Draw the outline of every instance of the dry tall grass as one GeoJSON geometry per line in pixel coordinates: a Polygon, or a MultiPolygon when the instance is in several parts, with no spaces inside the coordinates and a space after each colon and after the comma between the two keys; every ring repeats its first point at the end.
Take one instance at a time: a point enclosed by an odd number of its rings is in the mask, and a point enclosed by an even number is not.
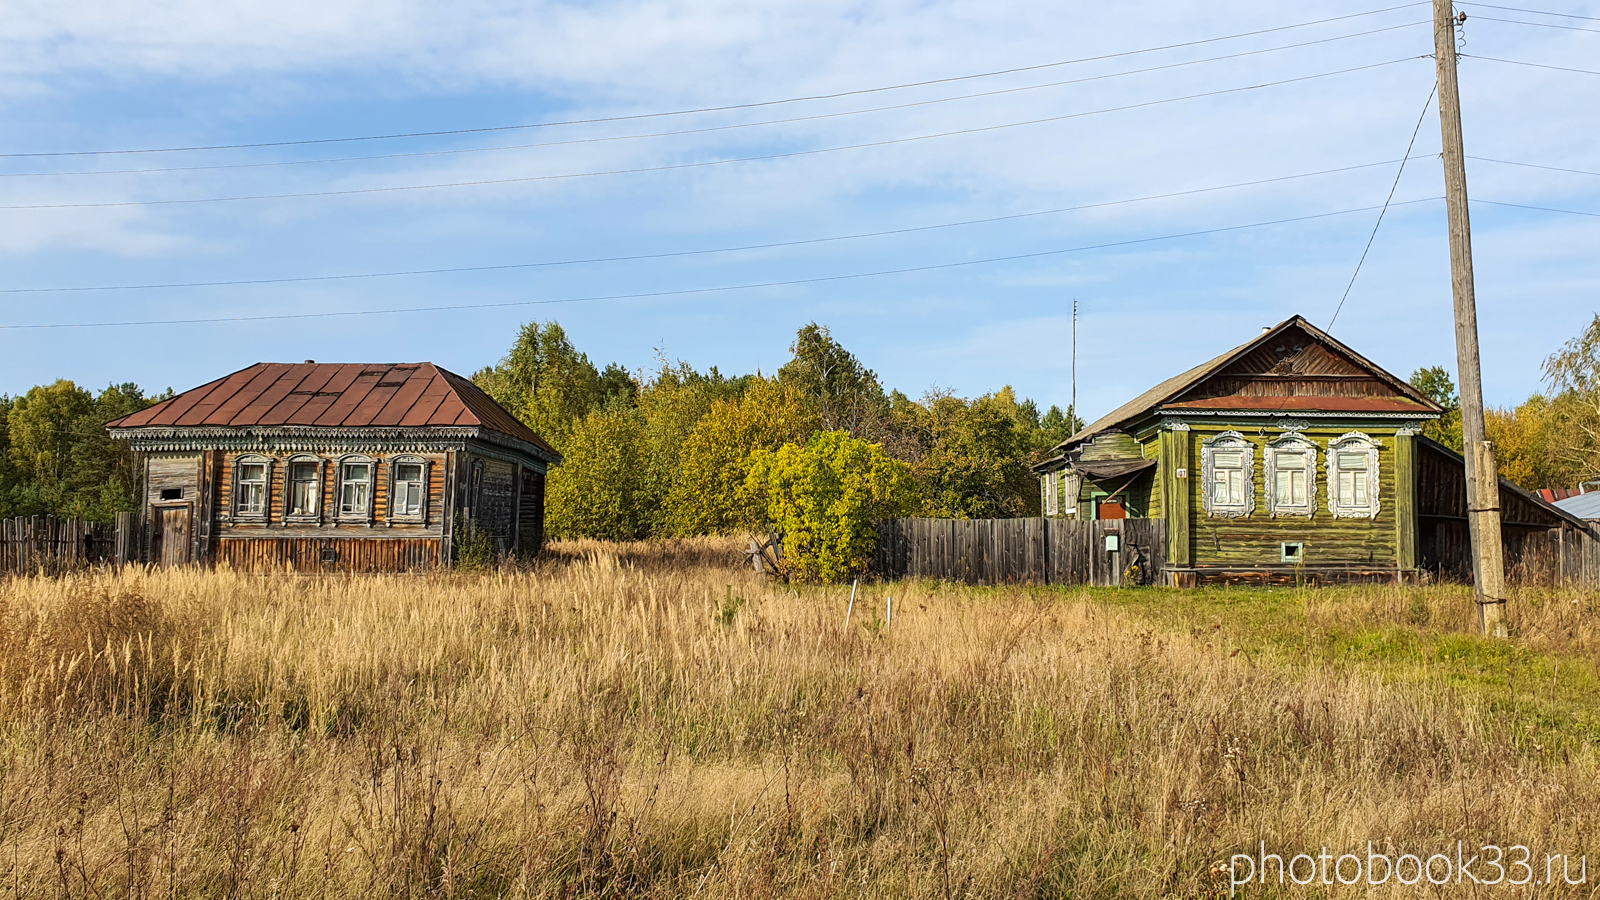
{"type": "Polygon", "coordinates": [[[1152,629],[1085,595],[895,584],[893,623],[885,622],[882,585],[864,593],[845,628],[846,589],[798,591],[703,562],[738,558],[734,546],[628,549],[626,565],[600,547],[567,547],[534,572],[418,577],[305,578],[193,572],[96,575],[0,582],[0,892],[22,897],[711,897],[1194,896],[1227,893],[1212,865],[1242,848],[1362,848],[1368,840],[1414,850],[1493,840],[1574,854],[1593,847],[1600,771],[1593,741],[1536,742],[1469,697],[1427,685],[1390,685],[1355,668],[1302,669],[1236,653],[1222,632],[1198,628],[1152,629]]]}

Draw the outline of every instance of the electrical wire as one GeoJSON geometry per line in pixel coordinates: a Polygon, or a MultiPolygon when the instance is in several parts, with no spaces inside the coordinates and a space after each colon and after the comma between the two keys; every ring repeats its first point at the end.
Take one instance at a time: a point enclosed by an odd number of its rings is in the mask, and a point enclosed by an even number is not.
{"type": "Polygon", "coordinates": [[[156,148],[0,153],[0,158],[23,158],[211,151],[447,136],[614,122],[759,108],[790,103],[815,101],[993,77],[1208,44],[1381,14],[1428,4],[1430,0],[1417,1],[1368,11],[1216,37],[1127,51],[978,73],[861,89],[756,102],[619,116],[499,126],[342,137],[156,148]]]}
{"type": "Polygon", "coordinates": [[[1471,18],[1480,20],[1537,27],[1594,33],[1600,33],[1600,29],[1554,23],[1531,22],[1479,15],[1471,18]]]}
{"type": "Polygon", "coordinates": [[[1468,0],[1456,0],[1456,5],[1461,5],[1525,13],[1577,19],[1600,22],[1600,18],[1566,13],[1560,13],[1541,10],[1501,6],[1475,2],[1468,0]]]}
{"type": "Polygon", "coordinates": [[[1536,63],[1470,54],[1458,54],[1462,56],[1470,58],[1523,66],[1592,75],[1600,75],[1600,71],[1590,70],[1536,63]]]}
{"type": "Polygon", "coordinates": [[[783,248],[916,233],[951,228],[1008,221],[1214,192],[1371,168],[1396,163],[1399,159],[1375,162],[1236,183],[1008,215],[895,229],[759,244],[633,255],[426,269],[253,279],[116,285],[20,288],[0,288],[0,294],[76,293],[212,287],[228,287],[496,271],[652,260],[783,248]]]}
{"type": "Polygon", "coordinates": [[[1468,159],[1514,166],[1583,175],[1600,176],[1600,172],[1518,162],[1499,159],[1475,156],[1467,156],[1468,159]]]}
{"type": "Polygon", "coordinates": [[[49,177],[139,174],[277,167],[480,153],[702,134],[756,127],[805,122],[905,109],[1079,84],[1313,46],[1430,24],[1426,22],[1414,22],[1352,34],[1108,74],[877,107],[691,129],[484,147],[475,147],[297,160],[106,170],[15,172],[0,172],[0,178],[49,177]]]}
{"type": "MultiPolygon", "coordinates": [[[[496,303],[438,305],[434,306],[324,312],[154,320],[80,323],[0,324],[0,330],[23,330],[145,326],[293,320],[448,311],[508,308],[632,299],[646,299],[816,284],[958,268],[1003,262],[1009,262],[1200,236],[1328,218],[1336,216],[1371,211],[1377,206],[1345,210],[1130,240],[1004,256],[858,273],[700,288],[542,300],[511,301],[496,303]]],[[[1390,204],[1396,206],[1433,202],[1443,197],[1430,197],[1390,204]]]]}
{"type": "Polygon", "coordinates": [[[1371,234],[1349,282],[1329,323],[1328,331],[1331,331],[1350,293],[1374,242],[1384,217],[1401,180],[1405,166],[1405,162],[1411,158],[1411,153],[1427,112],[1432,104],[1437,88],[1436,84],[1429,93],[1405,152],[1402,157],[1394,181],[1376,220],[1371,234]]]}
{"type": "Polygon", "coordinates": [[[1472,203],[1481,203],[1499,206],[1539,211],[1600,218],[1600,213],[1580,211],[1512,203],[1488,200],[1474,199],[1472,203]]]}
{"type": "Polygon", "coordinates": [[[898,145],[942,138],[968,135],[1063,121],[1095,115],[1124,111],[1255,90],[1380,68],[1429,57],[1415,56],[1306,76],[1114,107],[1015,122],[863,143],[763,155],[625,169],[441,183],[324,191],[200,198],[41,204],[0,205],[0,210],[38,210],[157,206],[380,194],[411,191],[497,185],[682,170],[746,162],[778,160],[867,148],[898,145]]]}

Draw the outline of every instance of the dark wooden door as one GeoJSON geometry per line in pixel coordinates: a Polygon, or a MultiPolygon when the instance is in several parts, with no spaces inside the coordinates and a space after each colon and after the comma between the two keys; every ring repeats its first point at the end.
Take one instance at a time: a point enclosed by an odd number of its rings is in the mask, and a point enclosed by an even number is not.
{"type": "Polygon", "coordinates": [[[182,566],[190,562],[190,509],[186,506],[174,507],[158,507],[154,509],[154,520],[151,557],[153,562],[162,567],[182,566]]]}
{"type": "Polygon", "coordinates": [[[1098,518],[1104,520],[1127,519],[1127,512],[1124,503],[1119,499],[1110,501],[1103,500],[1098,504],[1099,514],[1098,518]]]}

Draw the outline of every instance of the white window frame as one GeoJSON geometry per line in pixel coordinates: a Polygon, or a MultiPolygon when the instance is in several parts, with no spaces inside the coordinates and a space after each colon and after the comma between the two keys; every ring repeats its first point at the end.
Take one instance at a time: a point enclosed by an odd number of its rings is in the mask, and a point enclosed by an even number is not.
{"type": "Polygon", "coordinates": [[[1082,476],[1075,471],[1064,471],[1060,472],[1061,478],[1062,516],[1077,518],[1078,505],[1082,490],[1082,476]]]}
{"type": "Polygon", "coordinates": [[[1254,511],[1254,444],[1237,431],[1227,431],[1202,441],[1202,502],[1209,516],[1227,518],[1249,517],[1254,511]],[[1242,456],[1242,502],[1238,504],[1219,504],[1215,498],[1215,472],[1214,455],[1219,452],[1239,452],[1242,456]]]}
{"type": "Polygon", "coordinates": [[[274,460],[269,457],[251,454],[238,457],[233,462],[233,477],[231,506],[231,520],[241,522],[265,522],[269,520],[270,502],[274,460]],[[258,510],[246,510],[241,507],[243,480],[241,468],[251,465],[261,465],[263,471],[261,503],[258,510]]]}
{"type": "Polygon", "coordinates": [[[1381,507],[1379,496],[1380,490],[1379,443],[1364,433],[1350,432],[1329,443],[1326,459],[1326,494],[1328,511],[1337,518],[1362,518],[1375,519],[1381,507]],[[1342,454],[1361,454],[1365,456],[1368,480],[1367,501],[1365,505],[1356,505],[1351,498],[1344,497],[1340,477],[1339,459],[1342,454]]]}
{"type": "Polygon", "coordinates": [[[430,480],[430,461],[422,456],[406,455],[388,459],[389,477],[388,497],[389,501],[388,521],[397,523],[426,524],[428,510],[428,496],[430,480]],[[403,513],[398,510],[399,487],[398,472],[401,465],[417,465],[421,469],[419,506],[415,513],[403,513]]]}
{"type": "Polygon", "coordinates": [[[377,460],[364,455],[348,455],[338,459],[336,472],[337,488],[334,497],[333,511],[336,523],[370,524],[372,520],[377,480],[377,460]],[[369,467],[365,483],[367,488],[365,509],[360,512],[345,512],[344,507],[345,486],[350,482],[346,477],[347,467],[353,464],[363,464],[369,467]]]}
{"type": "Polygon", "coordinates": [[[294,523],[315,523],[321,521],[325,462],[322,458],[307,454],[299,454],[290,457],[285,463],[285,479],[283,497],[283,520],[285,524],[294,523]],[[295,481],[293,476],[296,465],[313,464],[316,473],[313,484],[314,508],[310,513],[296,513],[293,506],[295,481]]]}
{"type": "Polygon", "coordinates": [[[1059,489],[1059,471],[1053,470],[1045,472],[1042,478],[1042,486],[1044,499],[1042,512],[1045,517],[1056,517],[1059,513],[1060,498],[1059,489]]]}
{"type": "Polygon", "coordinates": [[[1265,455],[1265,484],[1269,514],[1274,517],[1290,516],[1313,517],[1317,503],[1317,445],[1299,433],[1287,433],[1267,444],[1265,455]],[[1303,503],[1284,502],[1279,496],[1277,488],[1278,462],[1279,455],[1287,453],[1303,454],[1307,460],[1304,469],[1306,479],[1305,498],[1303,503]]]}

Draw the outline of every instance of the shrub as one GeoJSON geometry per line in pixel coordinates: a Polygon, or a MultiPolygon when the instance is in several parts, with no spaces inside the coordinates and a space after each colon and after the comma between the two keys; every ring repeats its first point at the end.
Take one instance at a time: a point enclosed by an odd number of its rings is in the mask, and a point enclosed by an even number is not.
{"type": "Polygon", "coordinates": [[[749,484],[763,496],[771,524],[784,535],[785,571],[790,577],[803,582],[842,581],[866,568],[876,544],[872,521],[906,515],[917,502],[909,466],[888,456],[879,445],[856,439],[841,430],[815,434],[804,447],[793,444],[752,456],[749,484]]]}

